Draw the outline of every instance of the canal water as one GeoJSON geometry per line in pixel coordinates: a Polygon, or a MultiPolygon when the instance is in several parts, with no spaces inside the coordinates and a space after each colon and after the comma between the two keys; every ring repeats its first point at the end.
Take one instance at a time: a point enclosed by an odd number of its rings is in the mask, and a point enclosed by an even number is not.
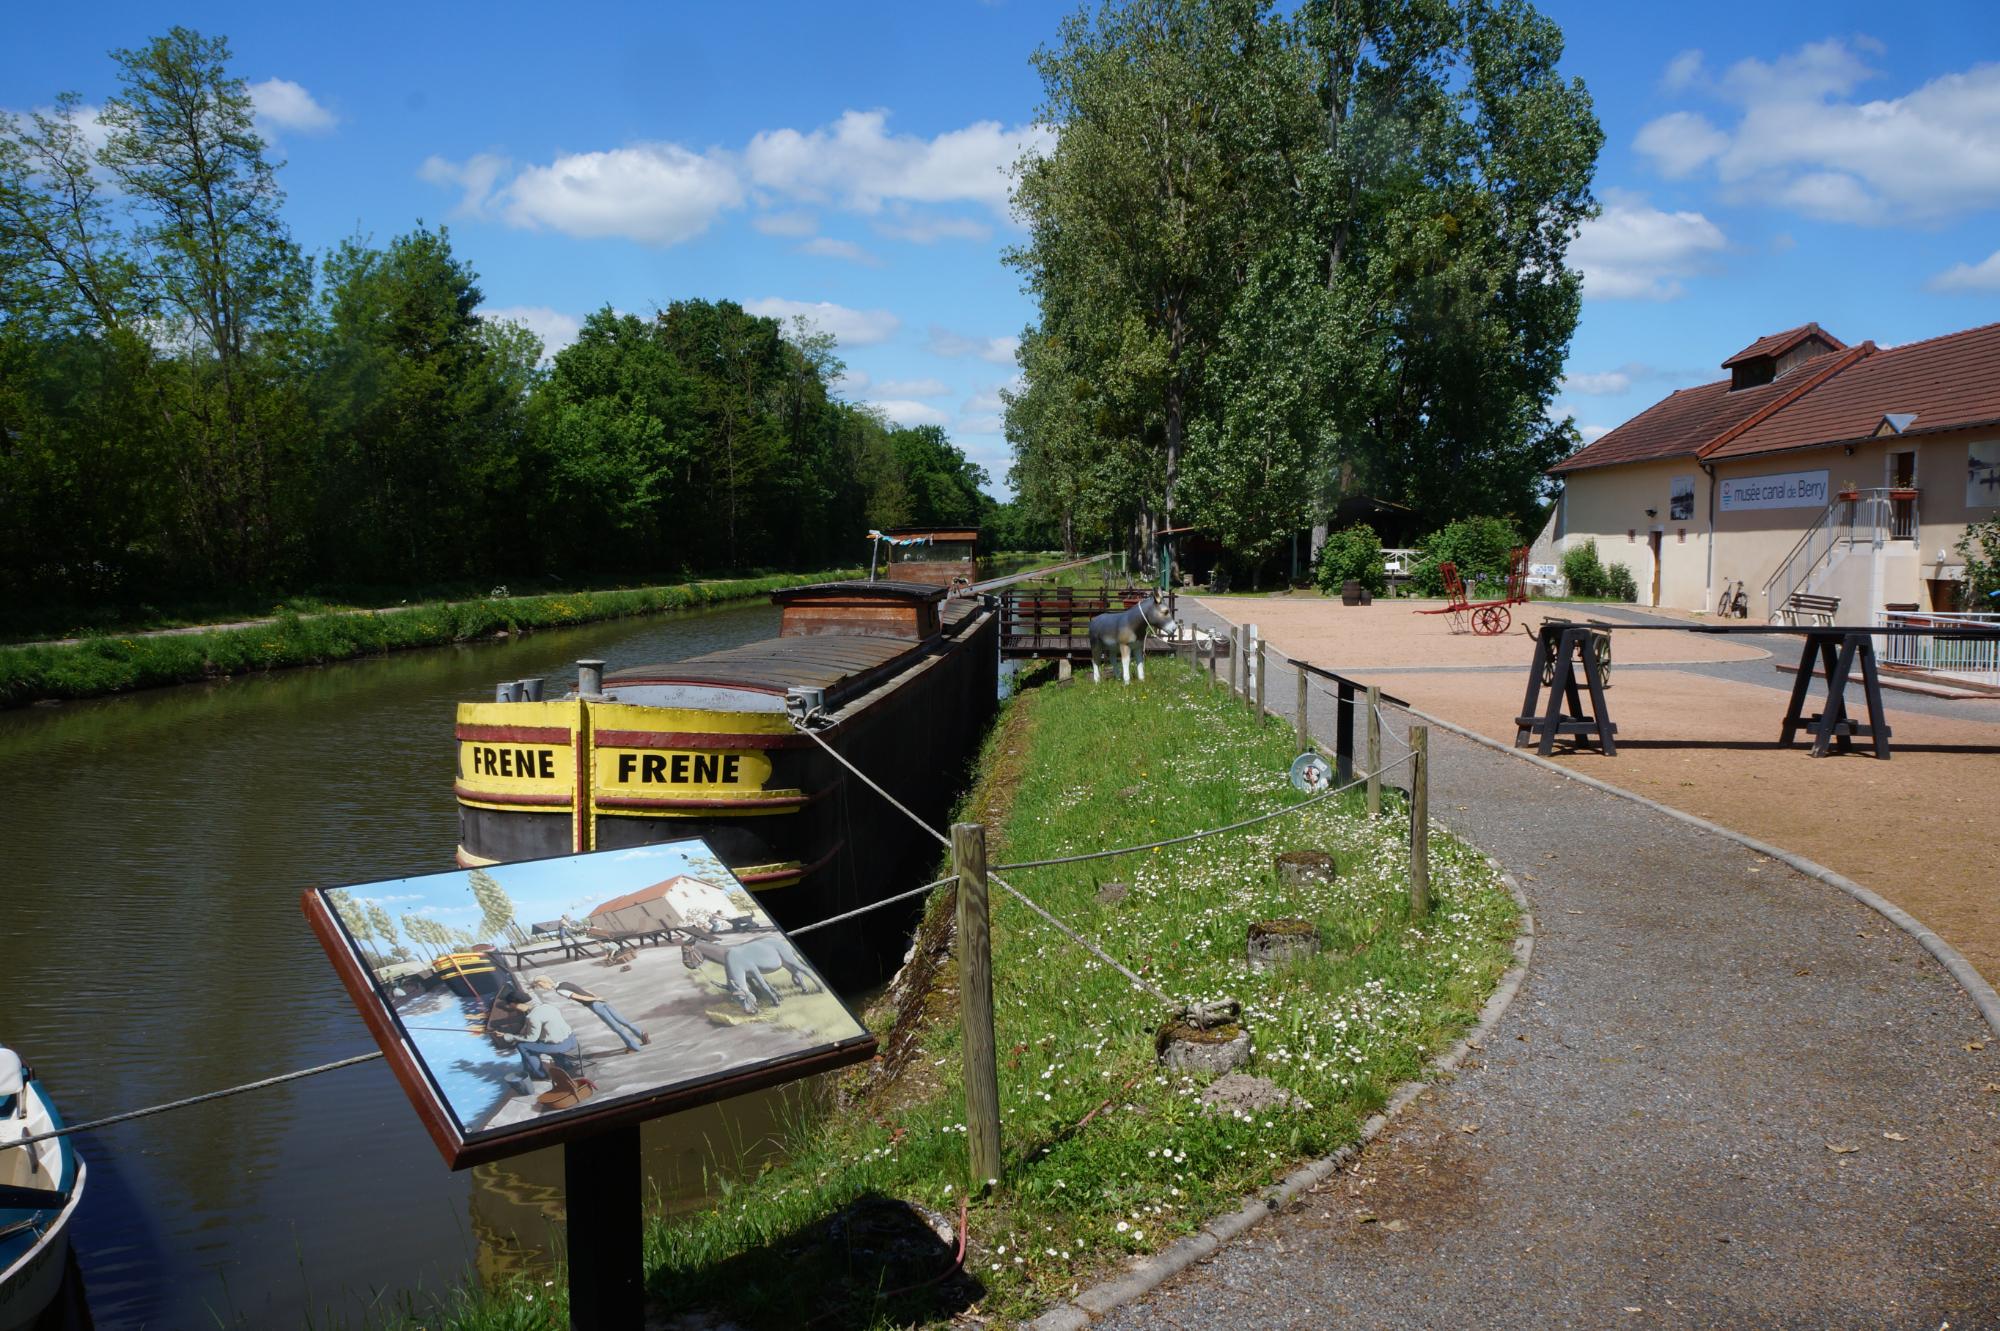
{"type": "MultiPolygon", "coordinates": [[[[495,680],[541,675],[559,692],[580,656],[603,656],[611,669],[718,649],[776,634],[777,610],[764,605],[637,620],[0,715],[0,803],[11,826],[0,899],[0,1039],[25,1055],[73,1123],[362,1053],[375,1047],[300,914],[301,889],[450,869],[456,835],[452,714],[457,701],[490,696],[495,680]]],[[[562,1166],[555,1151],[450,1174],[387,1068],[378,1062],[83,1135],[90,1184],[75,1235],[91,1312],[100,1328],[356,1324],[400,1290],[437,1294],[476,1269],[489,1276],[533,1263],[559,1230],[562,1166]]],[[[648,1169],[668,1206],[697,1204],[708,1177],[761,1159],[809,1105],[796,1088],[647,1125],[648,1169]]]]}

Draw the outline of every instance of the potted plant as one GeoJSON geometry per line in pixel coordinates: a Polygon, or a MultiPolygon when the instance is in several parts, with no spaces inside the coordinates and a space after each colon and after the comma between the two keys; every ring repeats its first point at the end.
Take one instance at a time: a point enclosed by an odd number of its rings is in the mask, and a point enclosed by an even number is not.
{"type": "Polygon", "coordinates": [[[1844,501],[1852,501],[1859,498],[1859,490],[1855,483],[1850,479],[1843,482],[1841,489],[1837,494],[1838,499],[1844,501]]]}

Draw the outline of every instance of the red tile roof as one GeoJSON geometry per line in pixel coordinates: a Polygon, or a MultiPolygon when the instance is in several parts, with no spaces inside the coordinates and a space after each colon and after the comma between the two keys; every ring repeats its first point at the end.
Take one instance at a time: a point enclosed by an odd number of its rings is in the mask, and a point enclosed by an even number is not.
{"type": "Polygon", "coordinates": [[[1809,337],[1818,337],[1836,351],[1845,350],[1847,345],[1814,322],[1760,338],[1722,362],[1723,368],[1729,368],[1746,361],[1762,357],[1779,357],[1809,337]]]}
{"type": "MultiPolygon", "coordinates": [[[[1858,440],[1872,436],[1885,413],[1912,413],[1917,417],[1904,433],[1915,434],[2000,422],[2000,322],[1881,351],[1872,341],[1810,360],[1769,384],[1731,391],[1726,380],[1677,391],[1550,469],[1552,474],[1670,457],[1731,458],[1858,440]]],[[[1759,340],[1731,361],[1793,345],[1818,328],[1812,324],[1759,340]]]]}
{"type": "Polygon", "coordinates": [[[1863,439],[1872,436],[1886,413],[1914,413],[1915,419],[1903,433],[1918,434],[2000,421],[2000,322],[1876,352],[1839,372],[1781,411],[1703,452],[1706,458],[1729,458],[1863,439]]]}

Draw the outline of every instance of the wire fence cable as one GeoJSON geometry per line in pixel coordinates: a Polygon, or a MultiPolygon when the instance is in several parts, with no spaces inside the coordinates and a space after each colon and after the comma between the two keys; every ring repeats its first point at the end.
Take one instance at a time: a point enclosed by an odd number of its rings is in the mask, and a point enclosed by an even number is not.
{"type": "Polygon", "coordinates": [[[5,1144],[4,1149],[84,1132],[265,1088],[382,1058],[382,1052],[377,1050],[336,1061],[166,1103],[67,1126],[49,1132],[28,1136],[5,1144]]]}
{"type": "MultiPolygon", "coordinates": [[[[1299,812],[1334,796],[1366,784],[1365,775],[1341,786],[1333,787],[1293,804],[1223,826],[1148,843],[1059,857],[993,866],[996,871],[1014,871],[1062,865],[1146,852],[1232,832],[1299,812]]],[[[1411,763],[1411,758],[1407,755],[1381,769],[1384,774],[1411,763]]]]}

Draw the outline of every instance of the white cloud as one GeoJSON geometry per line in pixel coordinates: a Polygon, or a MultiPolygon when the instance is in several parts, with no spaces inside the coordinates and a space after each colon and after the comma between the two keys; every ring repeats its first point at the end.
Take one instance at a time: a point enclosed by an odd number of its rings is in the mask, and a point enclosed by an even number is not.
{"type": "Polygon", "coordinates": [[[788,325],[794,318],[802,318],[819,330],[833,335],[840,344],[847,346],[867,346],[884,342],[900,328],[900,320],[887,310],[857,310],[829,302],[804,302],[774,297],[768,297],[744,303],[745,310],[756,315],[775,318],[788,325]]]}
{"type": "Polygon", "coordinates": [[[1831,38],[1807,45],[1770,63],[1748,57],[1731,66],[1720,79],[1719,90],[1725,95],[1748,104],[1780,100],[1817,100],[1825,97],[1845,95],[1875,74],[1853,49],[1864,43],[1831,38]]]}
{"type": "Polygon", "coordinates": [[[1630,389],[1632,382],[1631,374],[1619,371],[1566,375],[1562,386],[1566,393],[1588,396],[1623,394],[1630,389]]]}
{"type": "Polygon", "coordinates": [[[1703,115],[1687,112],[1676,112],[1652,121],[1642,128],[1635,139],[1635,148],[1653,159],[1661,173],[1671,178],[1684,177],[1721,154],[1730,145],[1728,136],[1719,131],[1703,115]]]}
{"type": "Polygon", "coordinates": [[[996,414],[964,416],[957,421],[955,431],[977,434],[1000,434],[1004,429],[1004,419],[996,414]]]}
{"type": "Polygon", "coordinates": [[[810,255],[835,258],[868,266],[880,266],[881,260],[855,243],[818,235],[797,247],[797,252],[810,255]]]}
{"type": "Polygon", "coordinates": [[[961,410],[967,413],[989,415],[1004,412],[1005,404],[997,390],[996,391],[976,394],[968,398],[963,404],[961,410]]]}
{"type": "Polygon", "coordinates": [[[543,343],[545,360],[575,341],[580,332],[581,319],[546,306],[516,306],[503,307],[482,306],[477,312],[481,318],[514,322],[528,327],[543,343]]]}
{"type": "Polygon", "coordinates": [[[796,237],[812,236],[817,230],[817,219],[812,213],[801,210],[762,214],[752,219],[752,226],[762,234],[796,237]]]}
{"type": "Polygon", "coordinates": [[[338,118],[299,84],[289,80],[273,78],[248,86],[257,119],[263,126],[309,134],[329,132],[338,122],[338,118]]]}
{"type": "Polygon", "coordinates": [[[898,426],[910,427],[928,425],[944,426],[950,418],[936,407],[920,402],[901,399],[869,399],[866,405],[882,413],[885,417],[898,426]]]}
{"type": "Polygon", "coordinates": [[[1942,292],[1979,291],[2000,291],[2000,249],[1977,264],[1960,263],[1932,277],[1926,284],[1930,290],[1942,292]]]}
{"type": "Polygon", "coordinates": [[[1812,43],[1774,61],[1740,60],[1712,84],[1711,92],[1741,109],[1736,125],[1717,129],[1700,116],[1681,111],[1654,121],[1641,131],[1638,144],[1670,176],[1709,166],[1731,202],[1773,205],[1823,220],[1873,225],[1933,223],[2000,204],[2000,64],[1986,63],[1935,78],[1902,96],[1860,101],[1853,95],[1862,84],[1879,77],[1863,55],[1881,53],[1881,44],[1860,37],[1812,43]]]}
{"type": "Polygon", "coordinates": [[[1671,300],[1683,293],[1681,278],[1704,270],[1711,258],[1727,248],[1722,231],[1701,213],[1688,211],[1667,212],[1651,207],[1642,196],[1606,188],[1602,215],[1583,224],[1568,256],[1584,275],[1586,296],[1594,298],[1671,300]]]}
{"type": "Polygon", "coordinates": [[[1586,444],[1592,442],[1610,432],[1612,427],[1590,424],[1578,426],[1581,438],[1586,444]]]}
{"type": "Polygon", "coordinates": [[[846,368],[834,382],[832,386],[835,391],[848,396],[855,396],[868,388],[872,381],[870,375],[865,371],[853,368],[846,368]]]}
{"type": "Polygon", "coordinates": [[[742,204],[743,191],[732,164],[720,153],[697,154],[673,143],[650,143],[608,151],[564,155],[546,166],[527,167],[502,189],[497,199],[501,214],[510,224],[531,229],[546,228],[581,238],[620,237],[655,246],[669,246],[697,237],[723,212],[742,204]]]}
{"type": "Polygon", "coordinates": [[[888,133],[886,110],[848,111],[832,124],[804,133],[788,128],[759,132],[743,153],[749,178],[756,186],[799,199],[834,202],[863,214],[879,212],[887,199],[926,203],[971,202],[985,205],[997,215],[1007,216],[1009,193],[1007,170],[1025,151],[1044,149],[1051,132],[1036,126],[1003,127],[998,121],[983,121],[930,138],[888,133]]]}
{"type": "Polygon", "coordinates": [[[894,217],[875,220],[874,229],[882,236],[927,245],[942,239],[961,239],[976,242],[987,240],[992,234],[991,227],[975,219],[921,213],[904,205],[894,205],[892,209],[894,217]]]}
{"type": "Polygon", "coordinates": [[[418,170],[419,177],[428,183],[461,190],[461,198],[454,210],[456,216],[479,217],[485,214],[500,178],[511,166],[510,159],[502,155],[482,152],[458,164],[436,155],[429,156],[418,170]]]}
{"type": "Polygon", "coordinates": [[[973,356],[993,364],[1013,364],[1020,339],[1015,336],[979,338],[962,335],[933,324],[930,328],[926,349],[936,355],[947,358],[958,358],[973,356]]]}
{"type": "Polygon", "coordinates": [[[1667,64],[1661,79],[1662,86],[1669,91],[1679,91],[1692,86],[1700,80],[1704,71],[1704,54],[1696,48],[1680,52],[1667,64]]]}
{"type": "Polygon", "coordinates": [[[878,392],[892,397],[921,399],[946,396],[952,391],[946,384],[934,377],[902,380],[884,380],[876,386],[878,392]]]}

